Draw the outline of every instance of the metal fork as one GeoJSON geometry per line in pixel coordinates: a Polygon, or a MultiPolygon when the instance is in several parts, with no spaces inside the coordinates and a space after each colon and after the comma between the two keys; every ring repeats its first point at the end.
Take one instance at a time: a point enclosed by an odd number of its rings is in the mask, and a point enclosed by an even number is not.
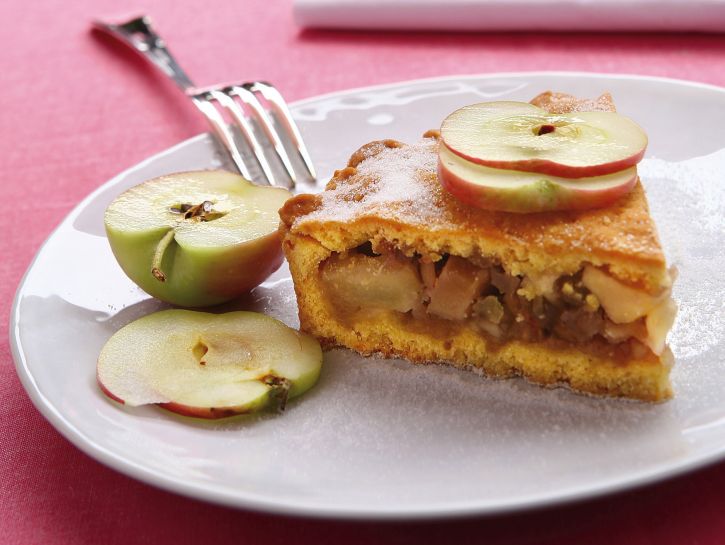
{"type": "Polygon", "coordinates": [[[278,90],[269,83],[261,81],[199,88],[195,86],[172,55],[161,38],[154,30],[148,16],[140,16],[121,23],[111,23],[98,20],[93,23],[94,28],[108,34],[128,45],[168,77],[188,96],[209,122],[215,135],[229,154],[233,163],[243,177],[254,181],[251,172],[244,160],[237,144],[237,138],[231,127],[235,127],[251,149],[264,177],[262,181],[272,185],[295,186],[297,178],[291,160],[282,141],[282,137],[288,139],[297,151],[310,177],[314,180],[316,175],[310,156],[287,105],[278,90]],[[288,178],[288,184],[281,183],[275,175],[265,154],[263,146],[256,134],[254,124],[260,127],[266,138],[273,148],[288,178]],[[230,123],[225,120],[225,111],[230,123]],[[270,111],[266,109],[261,97],[270,111]],[[275,126],[281,127],[279,133],[275,126]]]}

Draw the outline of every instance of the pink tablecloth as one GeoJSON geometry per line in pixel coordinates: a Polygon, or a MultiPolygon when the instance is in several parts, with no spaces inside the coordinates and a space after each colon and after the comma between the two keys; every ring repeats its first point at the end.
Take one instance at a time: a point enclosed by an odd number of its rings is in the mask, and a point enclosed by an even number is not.
{"type": "MultiPolygon", "coordinates": [[[[0,10],[0,76],[2,80],[0,126],[0,184],[2,188],[0,312],[3,316],[0,351],[0,542],[21,544],[130,543],[321,543],[368,543],[461,542],[564,544],[713,544],[725,542],[725,465],[721,464],[669,482],[583,504],[520,515],[449,523],[399,524],[366,524],[300,520],[226,509],[169,494],[124,477],[87,457],[61,437],[34,408],[17,379],[8,346],[7,318],[16,286],[42,241],[77,202],[106,179],[152,154],[205,129],[203,122],[171,85],[121,48],[100,42],[88,32],[90,17],[118,13],[118,3],[108,0],[70,0],[66,2],[6,0],[0,10]]],[[[437,75],[528,70],[587,70],[668,76],[725,85],[725,37],[704,35],[468,34],[411,34],[299,31],[292,22],[290,1],[185,2],[146,0],[145,7],[197,82],[263,77],[274,82],[290,100],[345,88],[437,75]]]]}

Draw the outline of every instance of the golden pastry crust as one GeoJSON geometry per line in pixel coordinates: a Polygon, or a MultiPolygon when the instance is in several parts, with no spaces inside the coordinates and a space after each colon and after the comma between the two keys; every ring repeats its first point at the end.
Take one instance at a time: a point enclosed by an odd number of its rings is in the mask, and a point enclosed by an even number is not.
{"type": "Polygon", "coordinates": [[[551,113],[558,114],[589,111],[616,111],[615,106],[611,94],[605,93],[596,99],[592,100],[584,99],[580,99],[572,95],[557,92],[547,91],[542,93],[530,101],[530,103],[551,113]]]}
{"type": "MultiPolygon", "coordinates": [[[[485,211],[466,205],[447,193],[437,181],[437,131],[429,131],[421,142],[410,145],[391,140],[372,142],[355,151],[346,167],[336,172],[321,195],[299,195],[287,202],[280,212],[284,234],[283,244],[295,285],[302,327],[329,346],[344,346],[364,354],[379,353],[389,356],[400,356],[415,362],[444,362],[463,368],[473,367],[498,378],[519,374],[538,384],[568,383],[573,389],[583,392],[658,401],[672,396],[668,377],[670,365],[654,355],[617,362],[559,344],[512,341],[496,347],[470,327],[461,327],[445,338],[406,327],[406,315],[385,312],[370,318],[358,315],[354,322],[342,323],[331,308],[319,279],[319,265],[335,253],[342,253],[371,240],[373,247],[389,244],[409,256],[418,255],[423,260],[437,261],[444,255],[493,257],[509,275],[574,274],[587,263],[606,270],[619,280],[654,295],[668,290],[671,284],[664,257],[640,182],[633,191],[608,208],[585,211],[518,214],[485,211]]],[[[536,97],[532,103],[557,113],[590,109],[614,110],[610,95],[606,94],[594,101],[582,101],[568,95],[548,92],[536,97]]]]}

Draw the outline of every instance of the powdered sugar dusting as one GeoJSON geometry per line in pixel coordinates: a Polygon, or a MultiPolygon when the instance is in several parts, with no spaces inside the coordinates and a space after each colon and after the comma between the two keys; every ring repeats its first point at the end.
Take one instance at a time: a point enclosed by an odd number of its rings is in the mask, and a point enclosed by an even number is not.
{"type": "Polygon", "coordinates": [[[356,173],[349,179],[337,183],[335,188],[326,190],[322,195],[322,207],[306,216],[302,221],[347,221],[374,213],[378,217],[387,217],[418,224],[427,216],[440,213],[437,203],[441,191],[435,176],[437,156],[436,151],[436,140],[424,139],[414,144],[397,147],[387,147],[381,142],[367,147],[363,152],[365,158],[356,167],[356,173]]]}

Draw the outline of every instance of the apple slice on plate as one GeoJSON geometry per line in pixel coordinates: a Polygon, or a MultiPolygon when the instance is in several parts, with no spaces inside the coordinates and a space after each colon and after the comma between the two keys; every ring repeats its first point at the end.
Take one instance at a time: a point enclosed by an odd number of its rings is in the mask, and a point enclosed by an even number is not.
{"type": "Polygon", "coordinates": [[[558,210],[580,210],[607,206],[629,192],[637,181],[637,169],[633,167],[611,174],[589,178],[569,179],[542,174],[493,168],[474,163],[464,159],[452,152],[442,141],[439,145],[438,178],[441,184],[445,189],[461,201],[483,209],[522,213],[528,213],[558,210]]]}
{"type": "Polygon", "coordinates": [[[257,313],[240,311],[218,314],[178,309],[171,309],[150,314],[126,325],[112,336],[102,349],[97,364],[97,380],[102,390],[108,397],[130,406],[157,404],[172,412],[194,417],[212,419],[253,412],[268,408],[283,408],[287,400],[303,393],[317,382],[322,362],[322,353],[319,343],[311,336],[301,333],[270,317],[257,313]]]}
{"type": "Polygon", "coordinates": [[[632,167],[642,159],[648,142],[645,132],[632,120],[613,112],[582,112],[563,114],[551,114],[529,103],[506,101],[473,104],[455,111],[443,121],[440,132],[442,140],[451,152],[471,162],[494,168],[532,172],[567,178],[595,177],[613,173],[632,167]]]}
{"type": "Polygon", "coordinates": [[[283,258],[278,230],[279,221],[278,210],[291,194],[282,188],[256,186],[237,174],[218,170],[177,173],[153,179],[131,188],[115,199],[108,207],[105,214],[105,228],[113,253],[125,273],[148,294],[179,306],[193,307],[213,305],[230,300],[258,285],[280,266],[283,258]]]}

